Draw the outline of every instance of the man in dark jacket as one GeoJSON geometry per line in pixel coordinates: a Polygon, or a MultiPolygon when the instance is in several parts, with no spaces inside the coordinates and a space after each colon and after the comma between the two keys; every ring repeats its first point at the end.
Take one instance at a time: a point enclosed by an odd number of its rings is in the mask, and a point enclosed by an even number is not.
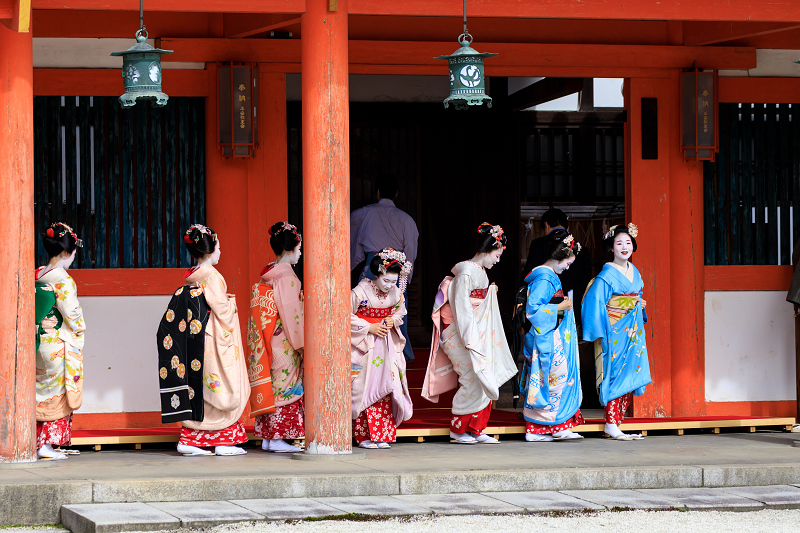
{"type": "MultiPolygon", "coordinates": [[[[541,224],[545,235],[532,241],[530,247],[526,263],[521,275],[521,284],[524,285],[524,280],[528,273],[535,267],[544,264],[549,258],[548,236],[554,231],[558,229],[568,230],[568,220],[566,215],[561,209],[551,208],[542,215],[541,224]]],[[[562,288],[565,298],[569,291],[573,290],[574,306],[576,322],[580,323],[580,304],[587,285],[591,277],[591,259],[586,251],[579,253],[570,268],[559,275],[562,284],[562,288]]]]}

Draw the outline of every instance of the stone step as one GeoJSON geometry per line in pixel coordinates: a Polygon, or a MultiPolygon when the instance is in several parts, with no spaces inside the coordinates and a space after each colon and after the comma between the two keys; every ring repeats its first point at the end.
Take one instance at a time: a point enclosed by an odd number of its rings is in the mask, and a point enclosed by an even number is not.
{"type": "Polygon", "coordinates": [[[61,523],[73,533],[109,533],[113,532],[171,530],[183,527],[204,528],[226,523],[330,517],[352,514],[382,516],[483,514],[567,511],[571,510],[596,511],[611,509],[662,509],[743,511],[770,508],[800,508],[800,484],[744,487],[667,489],[500,492],[337,497],[254,499],[218,501],[78,504],[61,506],[61,523]]]}

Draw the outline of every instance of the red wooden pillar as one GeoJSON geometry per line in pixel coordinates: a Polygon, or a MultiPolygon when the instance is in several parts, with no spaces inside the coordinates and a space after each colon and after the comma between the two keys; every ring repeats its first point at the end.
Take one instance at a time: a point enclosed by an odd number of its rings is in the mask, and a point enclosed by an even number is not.
{"type": "Polygon", "coordinates": [[[685,162],[680,145],[680,89],[679,71],[675,71],[669,81],[670,95],[666,102],[668,106],[670,150],[670,244],[671,338],[671,394],[672,416],[681,417],[702,416],[706,414],[705,391],[704,336],[704,215],[703,162],[685,162]]]}
{"type": "Polygon", "coordinates": [[[5,318],[0,324],[0,402],[0,462],[26,462],[35,460],[35,395],[34,286],[33,281],[34,259],[34,215],[33,204],[34,188],[33,143],[32,40],[31,33],[17,33],[0,24],[0,198],[4,202],[0,212],[0,233],[3,237],[3,259],[0,263],[0,298],[3,304],[5,318]]]}
{"type": "Polygon", "coordinates": [[[652,383],[643,396],[634,400],[634,414],[638,417],[671,416],[671,369],[672,359],[670,271],[671,267],[670,186],[670,151],[674,146],[670,138],[670,98],[672,94],[670,77],[660,78],[631,78],[625,80],[625,95],[628,118],[626,125],[626,156],[628,160],[626,176],[626,201],[627,220],[638,224],[637,251],[633,256],[633,261],[641,273],[644,283],[644,298],[647,303],[647,313],[650,320],[645,327],[652,383]],[[657,98],[658,159],[642,159],[642,98],[657,98]]]}
{"type": "Polygon", "coordinates": [[[316,454],[352,453],[350,365],[349,234],[349,117],[347,0],[306,0],[306,11],[302,16],[302,114],[303,194],[305,252],[305,385],[306,453],[316,454]]]}

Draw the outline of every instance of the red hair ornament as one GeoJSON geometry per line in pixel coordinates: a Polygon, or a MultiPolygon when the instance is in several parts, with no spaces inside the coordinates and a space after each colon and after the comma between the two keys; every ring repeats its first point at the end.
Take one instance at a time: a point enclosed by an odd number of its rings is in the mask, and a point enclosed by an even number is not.
{"type": "Polygon", "coordinates": [[[48,228],[45,233],[46,233],[47,237],[52,238],[56,235],[55,234],[53,228],[48,228]]]}

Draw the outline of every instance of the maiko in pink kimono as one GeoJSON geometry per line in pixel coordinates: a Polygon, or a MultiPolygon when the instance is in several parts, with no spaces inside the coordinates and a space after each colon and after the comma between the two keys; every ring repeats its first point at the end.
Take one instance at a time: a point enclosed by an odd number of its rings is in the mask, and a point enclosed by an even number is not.
{"type": "Polygon", "coordinates": [[[396,441],[396,427],[402,422],[411,419],[413,409],[406,378],[406,361],[402,352],[406,341],[401,332],[400,327],[406,315],[406,309],[403,294],[408,275],[412,267],[403,253],[392,249],[383,249],[371,260],[370,269],[377,279],[371,280],[364,277],[351,292],[351,356],[352,378],[352,415],[355,438],[361,448],[390,448],[389,443],[396,441]],[[396,286],[400,278],[400,287],[396,286]]]}

